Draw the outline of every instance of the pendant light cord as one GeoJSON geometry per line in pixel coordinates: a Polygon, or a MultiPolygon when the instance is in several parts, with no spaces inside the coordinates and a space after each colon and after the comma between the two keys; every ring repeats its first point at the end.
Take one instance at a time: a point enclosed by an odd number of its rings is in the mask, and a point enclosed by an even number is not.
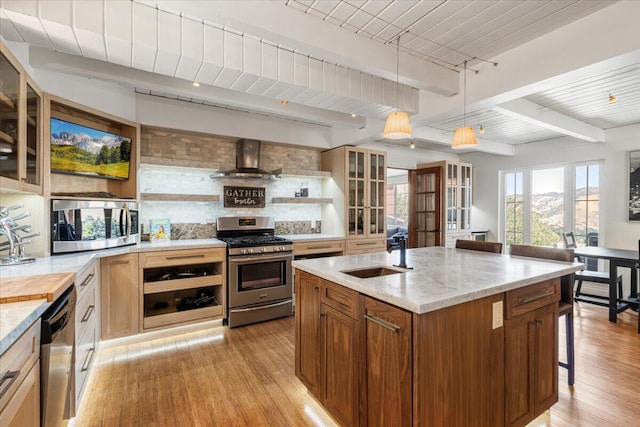
{"type": "Polygon", "coordinates": [[[466,127],[466,91],[467,93],[466,86],[466,76],[467,60],[465,60],[464,63],[464,86],[463,91],[464,89],[463,100],[463,127],[466,127]]]}
{"type": "Polygon", "coordinates": [[[396,63],[397,67],[397,71],[396,76],[397,74],[396,87],[396,94],[397,100],[396,98],[397,104],[397,112],[399,112],[399,48],[400,34],[397,39],[397,59],[396,63]]]}

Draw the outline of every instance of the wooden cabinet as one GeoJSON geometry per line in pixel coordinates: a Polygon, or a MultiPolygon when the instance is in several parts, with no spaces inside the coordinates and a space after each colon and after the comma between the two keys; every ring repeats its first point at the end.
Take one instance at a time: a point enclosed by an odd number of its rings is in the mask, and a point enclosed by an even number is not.
{"type": "Polygon", "coordinates": [[[376,245],[375,242],[383,242],[386,238],[385,194],[386,190],[386,153],[378,151],[343,146],[322,153],[322,170],[332,171],[333,181],[326,183],[324,194],[331,198],[335,202],[333,206],[323,208],[323,231],[334,234],[344,234],[347,239],[347,254],[356,253],[351,251],[349,247],[349,240],[356,239],[367,239],[370,243],[370,247],[355,249],[361,253],[377,252],[386,248],[386,244],[376,245]]]}
{"type": "Polygon", "coordinates": [[[205,320],[220,319],[224,318],[226,273],[226,248],[216,248],[214,249],[195,249],[164,251],[141,253],[139,257],[140,303],[140,323],[143,331],[169,326],[205,320]]]}
{"type": "Polygon", "coordinates": [[[75,314],[75,369],[74,373],[75,385],[75,410],[78,414],[88,377],[92,368],[97,349],[99,337],[99,324],[98,320],[100,316],[99,291],[100,265],[98,261],[94,261],[90,266],[76,276],[77,304],[75,314]]]}
{"type": "Polygon", "coordinates": [[[410,426],[412,421],[412,316],[410,312],[369,297],[364,297],[364,321],[362,325],[362,339],[364,343],[363,366],[364,373],[361,400],[365,419],[362,425],[371,426],[410,426]]]}
{"type": "Polygon", "coordinates": [[[100,268],[101,284],[101,294],[100,298],[101,312],[101,335],[103,340],[138,334],[139,293],[138,280],[138,254],[127,254],[102,259],[100,268]]]}
{"type": "Polygon", "coordinates": [[[0,380],[1,387],[0,396],[0,425],[4,427],[40,427],[40,366],[39,362],[40,346],[40,321],[38,320],[12,344],[0,358],[1,375],[0,380]]]}
{"type": "MultiPolygon", "coordinates": [[[[443,161],[418,165],[416,173],[423,174],[428,170],[434,168],[439,168],[441,172],[440,189],[441,199],[440,215],[438,227],[432,227],[431,224],[417,222],[415,227],[422,229],[422,224],[427,229],[437,229],[441,230],[440,236],[441,240],[440,245],[454,248],[456,239],[471,239],[472,179],[472,164],[443,161]]],[[[422,186],[412,185],[412,196],[417,202],[421,202],[420,194],[431,194],[422,186]]],[[[411,218],[419,212],[429,213],[431,209],[422,209],[423,205],[415,205],[413,209],[411,218]]],[[[432,246],[433,240],[427,240],[425,235],[425,246],[432,246]]],[[[414,247],[423,247],[416,242],[414,247]]]]}
{"type": "Polygon", "coordinates": [[[558,401],[558,302],[560,298],[560,279],[555,279],[528,287],[507,292],[505,329],[506,339],[505,366],[505,383],[507,390],[505,404],[505,426],[524,426],[558,401]]]}
{"type": "Polygon", "coordinates": [[[296,349],[296,375],[339,423],[344,426],[354,426],[359,424],[359,360],[360,336],[358,316],[359,311],[358,293],[301,271],[296,277],[296,349]]]}
{"type": "Polygon", "coordinates": [[[4,44],[0,42],[0,151],[2,155],[0,159],[0,188],[36,193],[42,194],[42,141],[43,93],[29,76],[4,44]]]}
{"type": "Polygon", "coordinates": [[[301,242],[294,241],[293,246],[293,254],[296,259],[301,259],[306,257],[329,256],[336,256],[344,254],[345,242],[342,238],[336,240],[324,240],[301,242]]]}

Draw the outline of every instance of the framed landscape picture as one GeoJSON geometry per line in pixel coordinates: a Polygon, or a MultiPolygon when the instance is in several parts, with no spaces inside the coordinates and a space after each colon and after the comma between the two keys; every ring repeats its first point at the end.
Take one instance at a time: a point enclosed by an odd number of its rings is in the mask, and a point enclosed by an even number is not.
{"type": "Polygon", "coordinates": [[[629,221],[640,221],[640,151],[631,151],[629,154],[629,218],[628,216],[629,221]]]}

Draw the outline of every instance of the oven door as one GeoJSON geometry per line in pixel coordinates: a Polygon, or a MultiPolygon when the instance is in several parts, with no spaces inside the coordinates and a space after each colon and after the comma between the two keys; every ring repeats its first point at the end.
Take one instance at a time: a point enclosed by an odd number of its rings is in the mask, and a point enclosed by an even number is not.
{"type": "Polygon", "coordinates": [[[293,257],[291,253],[275,255],[271,254],[231,257],[229,259],[229,307],[238,307],[291,298],[293,293],[291,261],[293,257]]]}

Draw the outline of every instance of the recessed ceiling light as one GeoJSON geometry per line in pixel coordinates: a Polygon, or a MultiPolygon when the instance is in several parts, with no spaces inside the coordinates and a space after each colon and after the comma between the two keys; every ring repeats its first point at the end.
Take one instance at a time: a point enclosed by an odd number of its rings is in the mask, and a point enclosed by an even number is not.
{"type": "Polygon", "coordinates": [[[200,85],[200,83],[195,81],[191,83],[193,84],[192,85],[195,87],[199,87],[200,85]]]}
{"type": "Polygon", "coordinates": [[[284,100],[284,98],[281,102],[282,105],[286,105],[290,102],[288,100],[284,100]]]}
{"type": "Polygon", "coordinates": [[[355,118],[357,115],[354,113],[352,113],[351,116],[353,118],[355,118]]]}

